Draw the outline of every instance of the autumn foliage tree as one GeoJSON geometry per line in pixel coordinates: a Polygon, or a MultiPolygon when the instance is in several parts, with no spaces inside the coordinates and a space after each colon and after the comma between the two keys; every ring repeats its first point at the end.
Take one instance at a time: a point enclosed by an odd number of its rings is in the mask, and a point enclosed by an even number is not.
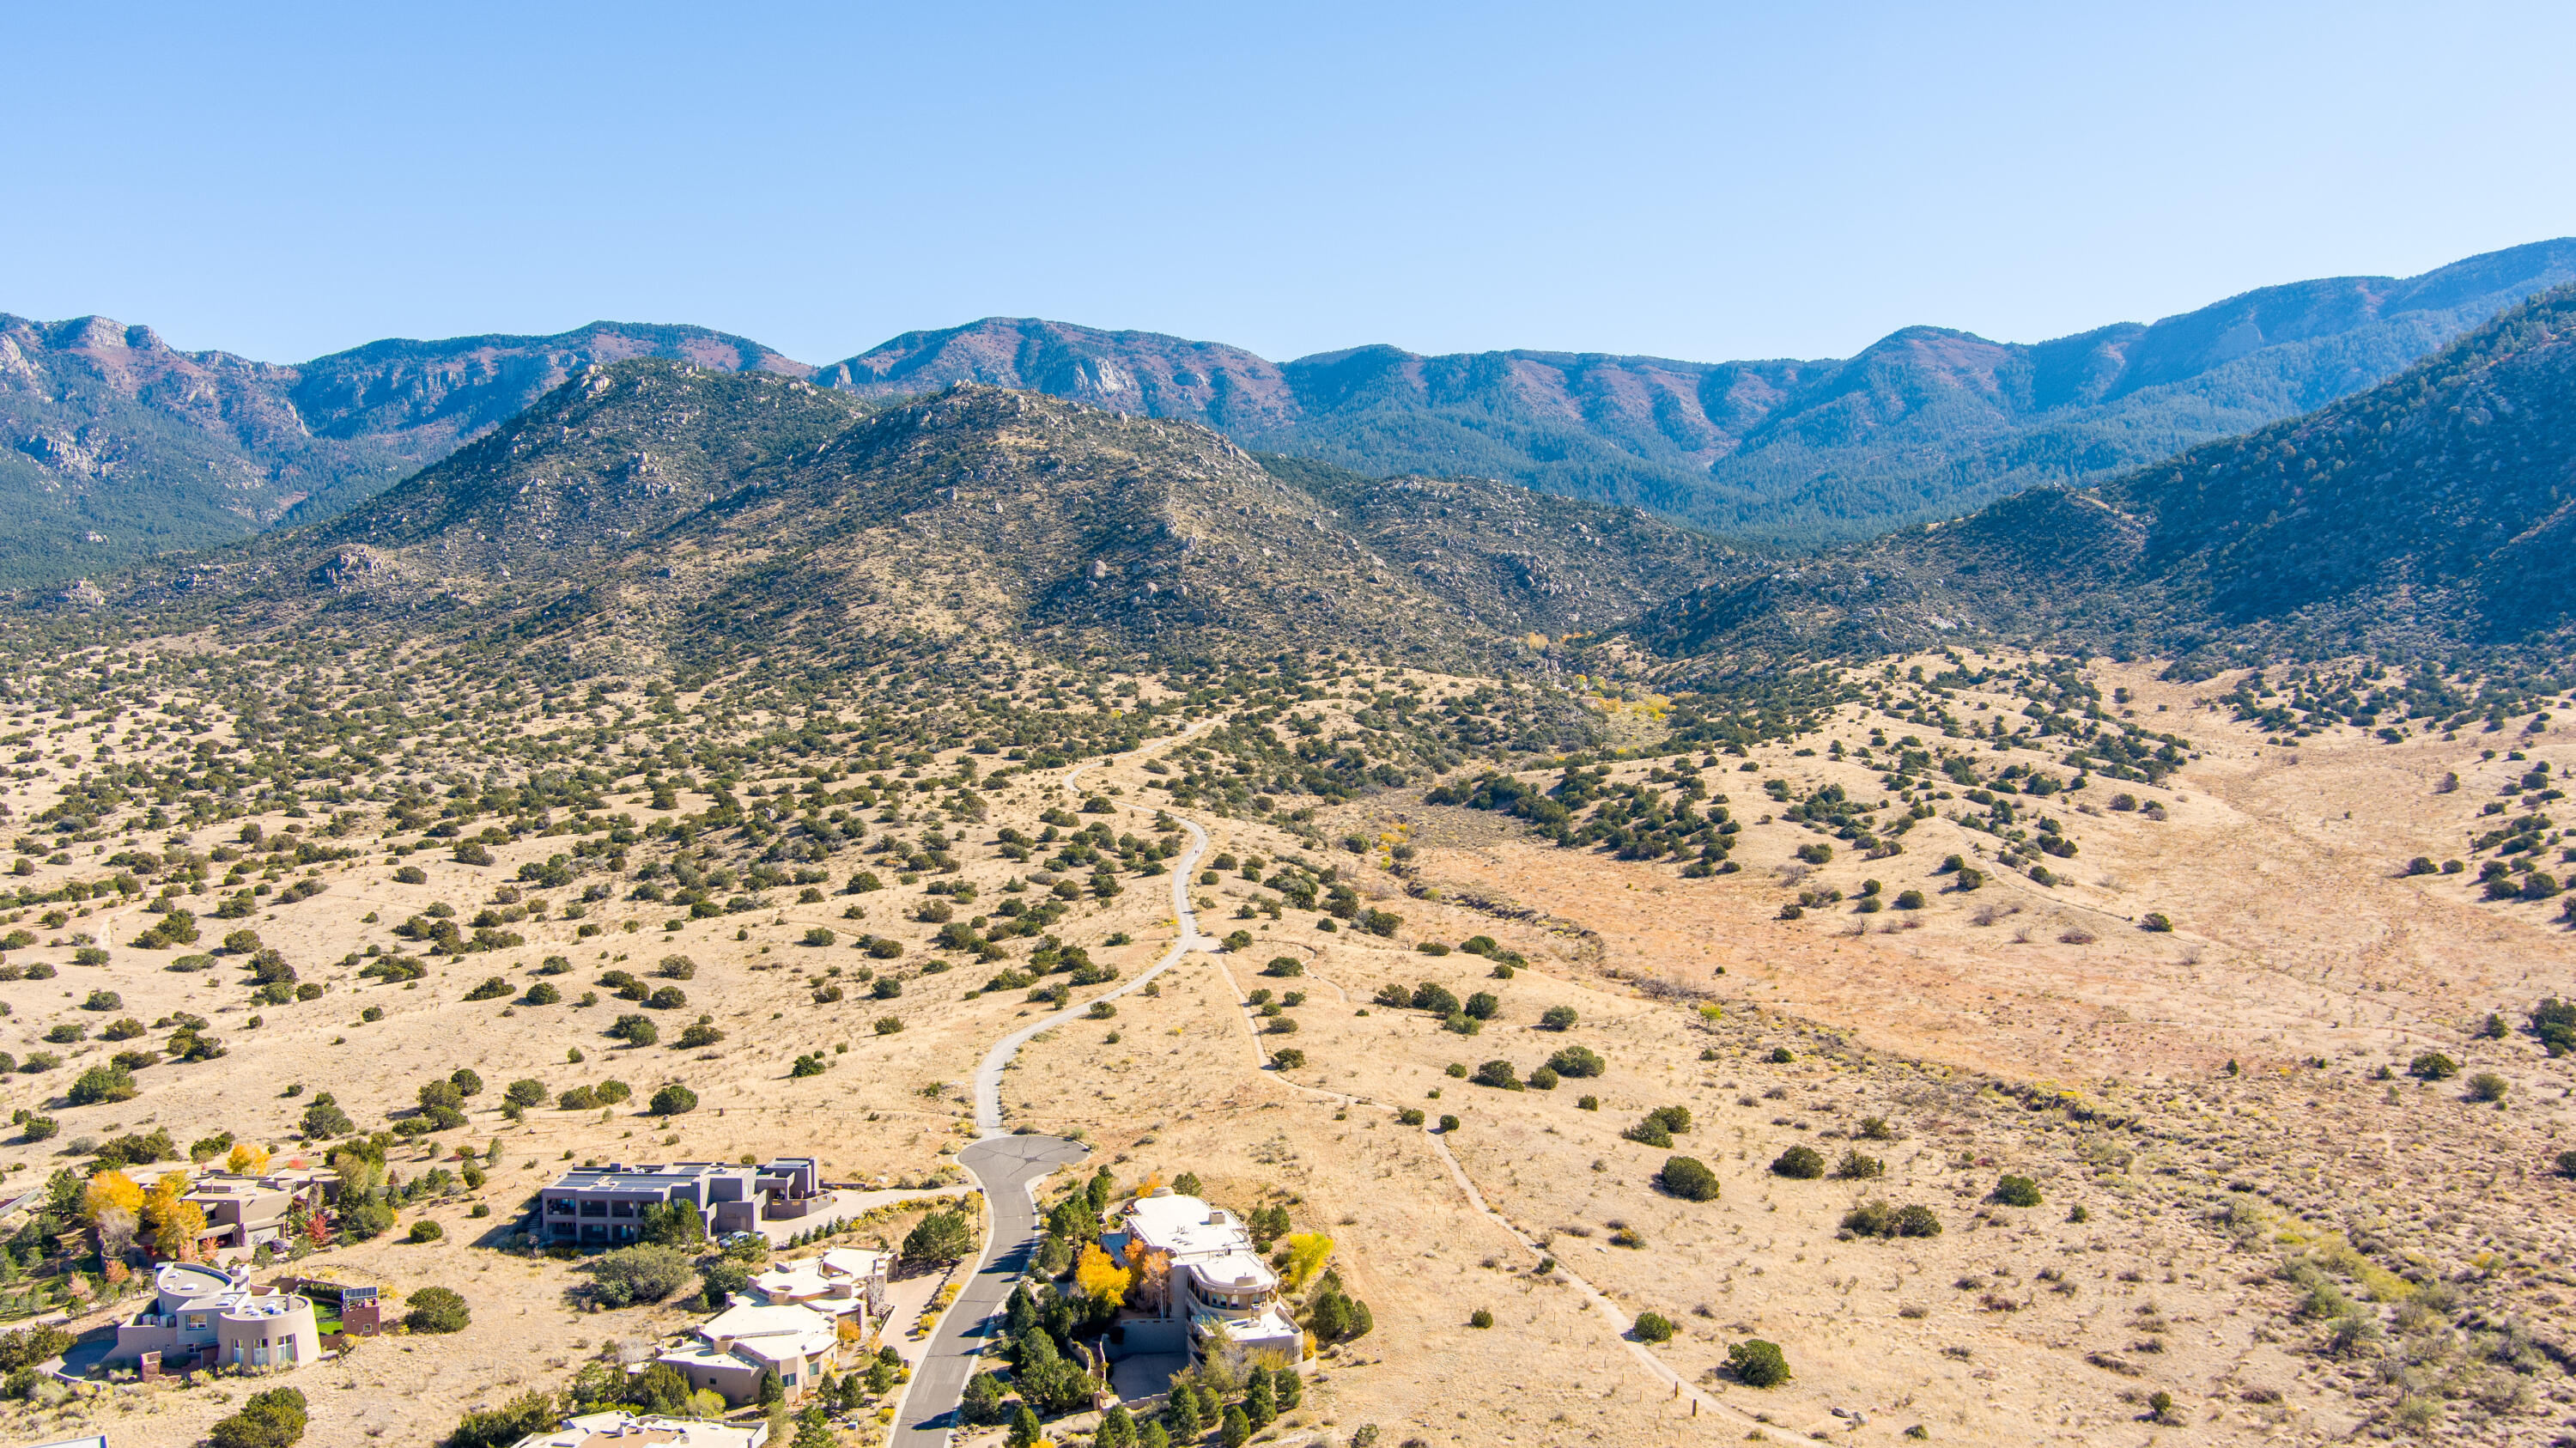
{"type": "Polygon", "coordinates": [[[1113,1308],[1122,1305],[1135,1276],[1131,1269],[1120,1266],[1097,1242],[1085,1245],[1077,1264],[1075,1274],[1076,1285],[1085,1294],[1113,1308]]]}

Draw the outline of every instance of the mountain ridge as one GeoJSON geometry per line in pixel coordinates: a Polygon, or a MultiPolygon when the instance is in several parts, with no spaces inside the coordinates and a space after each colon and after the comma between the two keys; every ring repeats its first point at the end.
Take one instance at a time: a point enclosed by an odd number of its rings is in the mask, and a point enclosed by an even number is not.
{"type": "Polygon", "coordinates": [[[1650,611],[1632,631],[1639,643],[1688,669],[1712,660],[1763,665],[1824,654],[1859,656],[1981,638],[2210,662],[2358,652],[2561,647],[2576,611],[2576,300],[2576,283],[2540,294],[2375,387],[2248,433],[2208,443],[2086,489],[2034,488],[1957,521],[1908,529],[1747,580],[1705,587],[1650,611]]]}
{"type": "Polygon", "coordinates": [[[1490,476],[1571,498],[1639,508],[1773,546],[1808,547],[1965,512],[2022,487],[2086,482],[2299,412],[2380,381],[2527,294],[2576,275],[2576,240],[2560,238],[2465,259],[2411,278],[2333,277],[2258,289],[2151,323],[2122,322],[2035,344],[1997,343],[1955,328],[1900,327],[1850,358],[1705,361],[1534,349],[1426,356],[1375,343],[1276,363],[1223,343],[1012,317],[909,333],[819,368],[735,335],[688,326],[599,322],[552,336],[493,334],[428,341],[390,338],[292,366],[169,348],[153,331],[94,316],[52,324],[0,318],[0,586],[66,579],[149,554],[327,518],[482,436],[587,366],[651,355],[713,370],[767,371],[883,401],[966,382],[1039,391],[1115,411],[1196,422],[1257,451],[1304,457],[1368,475],[1490,476]]]}
{"type": "Polygon", "coordinates": [[[748,654],[833,666],[886,651],[992,650],[1172,657],[1261,654],[1289,647],[1361,647],[1423,657],[1535,665],[1575,636],[1615,627],[1653,600],[1761,566],[1739,550],[1657,518],[1478,479],[1364,478],[1305,460],[1255,457],[1208,428],[968,382],[885,406],[798,379],[649,358],[592,368],[478,441],[336,519],[149,566],[113,602],[148,613],[221,615],[271,628],[421,629],[561,647],[621,668],[721,664],[748,654]]]}

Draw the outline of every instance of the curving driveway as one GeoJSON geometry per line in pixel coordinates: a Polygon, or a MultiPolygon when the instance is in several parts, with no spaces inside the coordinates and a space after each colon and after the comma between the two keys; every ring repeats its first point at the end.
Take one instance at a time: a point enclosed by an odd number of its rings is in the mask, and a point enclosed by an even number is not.
{"type": "MultiPolygon", "coordinates": [[[[1216,942],[1199,933],[1187,891],[1189,881],[1210,842],[1198,824],[1176,816],[1192,841],[1175,860],[1169,878],[1178,937],[1165,955],[1150,969],[1108,991],[1069,1005],[1003,1038],[985,1056],[974,1077],[976,1121],[982,1137],[959,1152],[958,1161],[985,1194],[991,1216],[982,1253],[951,1307],[942,1315],[921,1362],[897,1404],[887,1448],[944,1448],[957,1425],[955,1410],[995,1321],[1026,1269],[1041,1234],[1034,1196],[1038,1184],[1060,1167],[1080,1162],[1090,1151],[1081,1143],[1053,1136],[1006,1134],[1001,1125],[1000,1079],[1019,1049],[1032,1037],[1072,1019],[1094,1003],[1133,992],[1180,961],[1191,949],[1216,950],[1216,942]]],[[[1178,735],[1134,752],[1169,748],[1216,721],[1206,720],[1178,735]]],[[[1078,797],[1080,776],[1096,764],[1085,764],[1068,771],[1063,786],[1078,797]]]]}

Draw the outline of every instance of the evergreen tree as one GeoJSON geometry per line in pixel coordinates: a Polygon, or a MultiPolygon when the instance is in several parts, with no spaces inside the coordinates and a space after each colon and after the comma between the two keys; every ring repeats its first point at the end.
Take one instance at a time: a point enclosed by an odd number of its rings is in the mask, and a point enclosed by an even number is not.
{"type": "Polygon", "coordinates": [[[1094,1440],[1095,1448],[1136,1448],[1136,1431],[1133,1417],[1122,1404],[1112,1406],[1105,1415],[1094,1440]]]}
{"type": "Polygon", "coordinates": [[[1294,1366],[1274,1370],[1270,1376],[1277,1410],[1284,1414],[1297,1408],[1300,1404],[1302,1393],[1302,1382],[1300,1374],[1294,1366]]]}
{"type": "Polygon", "coordinates": [[[818,1403],[805,1408],[797,1417],[797,1429],[790,1448],[837,1448],[837,1441],[824,1408],[818,1403]]]}
{"type": "Polygon", "coordinates": [[[1172,1448],[1172,1440],[1160,1421],[1146,1420],[1139,1429],[1137,1435],[1137,1448],[1172,1448]]]}
{"type": "Polygon", "coordinates": [[[1041,1423],[1035,1412],[1024,1402],[1013,1415],[1006,1439],[1009,1448],[1032,1448],[1041,1438],[1041,1423]]]}
{"type": "Polygon", "coordinates": [[[986,1426],[1003,1422],[1006,1415],[1003,1408],[1004,1394],[999,1376],[989,1372],[976,1372],[969,1380],[961,1397],[960,1412],[962,1419],[970,1425],[986,1426]]]}
{"type": "Polygon", "coordinates": [[[1186,1390],[1185,1386],[1171,1393],[1163,1416],[1168,1425],[1170,1438],[1173,1443],[1187,1444],[1196,1442],[1205,1430],[1198,1412],[1194,1394],[1186,1390]]]}
{"type": "Polygon", "coordinates": [[[1220,1434],[1224,1448],[1241,1448],[1250,1440],[1253,1429],[1249,1419],[1241,1407],[1229,1407],[1223,1415],[1220,1434]]]}
{"type": "Polygon", "coordinates": [[[1257,1365],[1249,1370],[1246,1383],[1243,1410],[1253,1429],[1257,1430],[1268,1425],[1278,1415],[1270,1371],[1257,1365]]]}

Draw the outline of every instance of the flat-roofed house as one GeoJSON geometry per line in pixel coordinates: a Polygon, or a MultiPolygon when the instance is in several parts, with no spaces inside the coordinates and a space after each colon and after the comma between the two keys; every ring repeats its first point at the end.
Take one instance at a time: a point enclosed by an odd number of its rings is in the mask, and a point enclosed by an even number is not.
{"type": "Polygon", "coordinates": [[[869,1321],[885,1312],[893,1253],[858,1248],[832,1248],[816,1256],[773,1265],[750,1279],[749,1294],[764,1305],[799,1304],[836,1317],[856,1316],[858,1332],[863,1335],[869,1321]]]}
{"type": "Polygon", "coordinates": [[[763,1166],[699,1162],[574,1169],[541,1192],[534,1233],[544,1244],[613,1247],[638,1241],[645,1207],[682,1200],[699,1210],[711,1235],[758,1229],[764,1219],[800,1217],[813,1208],[821,1194],[820,1163],[814,1158],[778,1158],[763,1166]]]}
{"type": "Polygon", "coordinates": [[[1188,1353],[1194,1363],[1229,1350],[1274,1355],[1290,1365],[1304,1365],[1303,1334],[1280,1302],[1280,1280],[1258,1253],[1246,1228],[1229,1212],[1165,1188],[1131,1202],[1113,1214],[1101,1244],[1114,1256],[1126,1261],[1131,1242],[1142,1252],[1161,1254],[1168,1263],[1167,1288],[1155,1309],[1163,1319],[1186,1321],[1188,1353]]]}
{"type": "Polygon", "coordinates": [[[197,1241],[207,1255],[223,1251],[250,1251],[262,1245],[282,1242],[291,1232],[291,1217],[297,1207],[320,1208],[338,1187],[336,1173],[313,1169],[285,1169],[251,1176],[215,1171],[198,1177],[182,1199],[199,1207],[207,1222],[197,1241]]]}
{"type": "Polygon", "coordinates": [[[250,1286],[246,1275],[200,1264],[169,1262],[155,1270],[153,1302],[117,1326],[117,1341],[104,1360],[111,1363],[140,1362],[150,1353],[163,1369],[214,1367],[254,1370],[296,1367],[317,1361],[321,1353],[317,1321],[310,1299],[277,1289],[250,1286]]]}
{"type": "Polygon", "coordinates": [[[556,1431],[533,1434],[520,1440],[512,1448],[765,1448],[770,1438],[767,1422],[738,1425],[613,1410],[564,1418],[556,1431]]]}
{"type": "Polygon", "coordinates": [[[763,1372],[776,1372],[790,1402],[801,1399],[833,1365],[839,1346],[836,1317],[801,1304],[738,1303],[698,1326],[690,1343],[661,1354],[658,1360],[685,1375],[691,1389],[714,1391],[736,1406],[755,1400],[763,1372]]]}

